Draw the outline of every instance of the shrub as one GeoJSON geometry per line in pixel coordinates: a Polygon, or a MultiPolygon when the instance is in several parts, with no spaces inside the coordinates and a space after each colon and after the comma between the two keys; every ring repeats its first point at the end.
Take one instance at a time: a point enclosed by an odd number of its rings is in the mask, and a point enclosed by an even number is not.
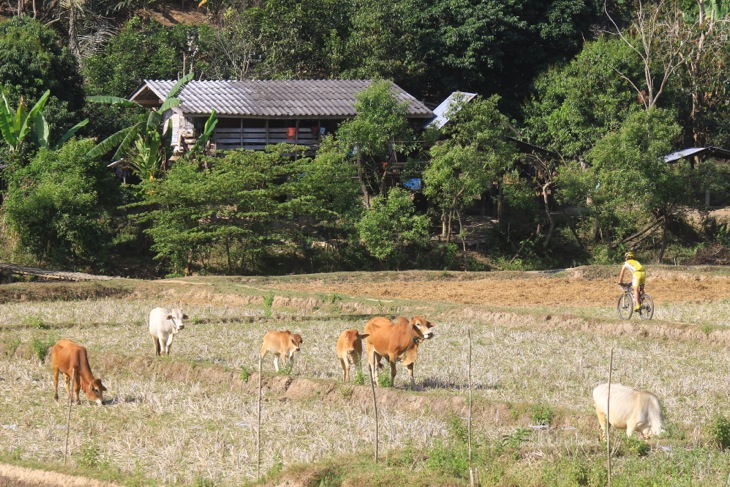
{"type": "Polygon", "coordinates": [[[56,341],[48,339],[43,340],[43,339],[34,338],[31,342],[31,347],[35,354],[38,358],[40,362],[44,362],[48,353],[50,348],[56,341]]]}
{"type": "Polygon", "coordinates": [[[554,411],[548,406],[539,404],[532,406],[531,417],[533,424],[538,425],[544,425],[549,426],[554,418],[554,411]]]}
{"type": "Polygon", "coordinates": [[[714,418],[710,429],[712,438],[720,449],[724,450],[730,448],[730,419],[721,415],[714,418]]]}

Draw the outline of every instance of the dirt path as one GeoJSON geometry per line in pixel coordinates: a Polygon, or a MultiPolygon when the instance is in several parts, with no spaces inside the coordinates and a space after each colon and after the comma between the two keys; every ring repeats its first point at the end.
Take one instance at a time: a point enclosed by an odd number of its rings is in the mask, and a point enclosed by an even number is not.
{"type": "MultiPolygon", "coordinates": [[[[481,304],[512,307],[518,307],[527,305],[544,306],[576,305],[603,306],[614,301],[621,292],[617,285],[618,270],[615,277],[598,280],[586,279],[579,277],[537,277],[525,279],[496,279],[415,281],[399,280],[376,282],[328,283],[324,281],[293,283],[276,283],[275,288],[314,293],[334,293],[349,296],[364,296],[376,298],[405,299],[424,301],[440,301],[461,304],[481,304]]],[[[655,272],[647,281],[647,292],[651,293],[656,301],[677,303],[688,302],[704,302],[728,298],[730,294],[730,277],[666,272],[655,272]]]]}

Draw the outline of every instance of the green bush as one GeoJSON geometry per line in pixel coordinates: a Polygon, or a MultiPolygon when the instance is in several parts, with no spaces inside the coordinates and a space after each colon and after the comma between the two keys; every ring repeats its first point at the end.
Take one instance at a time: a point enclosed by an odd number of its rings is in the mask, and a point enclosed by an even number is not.
{"type": "Polygon", "coordinates": [[[533,424],[538,425],[544,425],[549,426],[554,418],[554,411],[548,406],[540,404],[532,405],[531,413],[531,417],[533,424]]]}
{"type": "Polygon", "coordinates": [[[49,339],[42,339],[34,338],[31,342],[31,347],[37,357],[39,361],[44,362],[49,351],[55,342],[55,340],[49,339]]]}
{"type": "Polygon", "coordinates": [[[712,438],[720,449],[724,450],[730,448],[730,419],[724,416],[720,415],[715,417],[710,428],[712,438]]]}

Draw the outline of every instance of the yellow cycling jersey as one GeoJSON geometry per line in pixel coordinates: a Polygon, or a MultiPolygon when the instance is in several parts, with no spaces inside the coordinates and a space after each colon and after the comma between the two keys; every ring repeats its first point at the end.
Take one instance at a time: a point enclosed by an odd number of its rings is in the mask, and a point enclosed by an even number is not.
{"type": "Polygon", "coordinates": [[[637,261],[633,259],[632,259],[625,261],[624,266],[624,267],[632,272],[643,271],[644,267],[637,261]]]}

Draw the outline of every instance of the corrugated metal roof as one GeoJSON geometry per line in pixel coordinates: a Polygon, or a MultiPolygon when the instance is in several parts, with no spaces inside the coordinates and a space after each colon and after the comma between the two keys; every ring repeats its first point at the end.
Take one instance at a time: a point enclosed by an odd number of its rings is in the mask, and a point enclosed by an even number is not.
{"type": "Polygon", "coordinates": [[[730,159],[730,150],[726,149],[709,146],[708,147],[688,148],[669,154],[664,157],[664,161],[669,163],[693,156],[698,156],[702,157],[705,156],[714,157],[722,159],[730,159]]]}
{"type": "MultiPolygon", "coordinates": [[[[220,116],[237,116],[283,118],[319,118],[323,117],[338,118],[348,118],[356,115],[355,106],[357,95],[371,84],[371,80],[257,80],[227,81],[191,81],[183,88],[178,97],[181,101],[179,108],[186,114],[197,115],[209,115],[214,108],[220,116]]],[[[130,98],[134,100],[149,97],[151,91],[162,101],[177,81],[167,80],[146,80],[144,85],[130,98]]],[[[409,104],[408,116],[414,118],[433,118],[433,112],[401,88],[394,84],[393,88],[398,100],[409,104]]]]}
{"type": "Polygon", "coordinates": [[[435,117],[427,126],[439,129],[449,121],[447,114],[458,102],[466,103],[473,99],[476,95],[475,93],[461,92],[452,92],[452,94],[433,110],[435,117]]]}

